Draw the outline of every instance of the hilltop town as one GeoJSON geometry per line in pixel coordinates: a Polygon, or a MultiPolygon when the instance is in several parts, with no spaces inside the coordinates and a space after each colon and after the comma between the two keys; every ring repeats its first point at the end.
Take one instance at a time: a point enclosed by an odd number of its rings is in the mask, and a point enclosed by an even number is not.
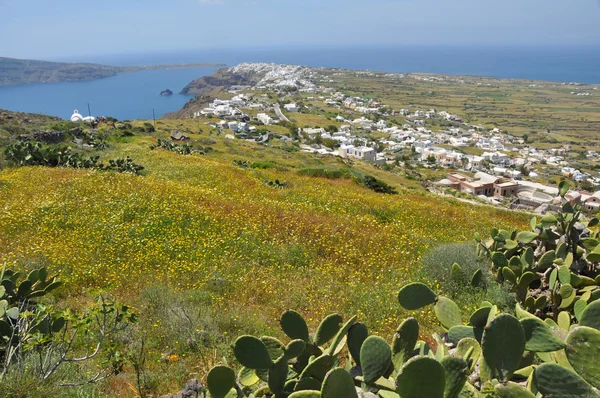
{"type": "MultiPolygon", "coordinates": [[[[550,131],[528,131],[522,127],[510,129],[494,122],[495,127],[473,121],[450,109],[418,107],[414,100],[399,108],[396,101],[386,101],[385,88],[372,89],[368,95],[357,95],[357,90],[348,86],[359,81],[407,81],[411,84],[471,86],[474,91],[484,89],[500,89],[508,83],[497,79],[436,76],[413,74],[382,74],[366,71],[350,71],[286,65],[245,63],[216,73],[220,79],[203,78],[190,84],[186,89],[203,93],[204,102],[192,101],[179,113],[179,117],[195,119],[209,125],[228,139],[242,139],[265,143],[272,135],[295,144],[298,150],[321,156],[338,156],[349,161],[361,161],[394,173],[404,170],[418,170],[417,175],[426,176],[428,190],[442,194],[470,198],[496,205],[545,211],[557,203],[556,181],[565,178],[572,180],[578,188],[569,196],[591,212],[600,209],[600,192],[596,192],[600,179],[598,168],[597,136],[571,137],[562,132],[558,141],[550,131]],[[433,180],[443,170],[447,170],[447,175],[433,180]]],[[[563,95],[584,94],[580,96],[600,104],[599,87],[572,83],[509,82],[511,88],[523,91],[556,90],[563,95]]]]}

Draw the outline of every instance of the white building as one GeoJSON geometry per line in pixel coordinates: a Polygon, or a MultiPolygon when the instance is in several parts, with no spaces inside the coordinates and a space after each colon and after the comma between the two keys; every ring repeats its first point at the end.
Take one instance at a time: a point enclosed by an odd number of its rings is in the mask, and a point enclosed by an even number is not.
{"type": "Polygon", "coordinates": [[[352,145],[341,145],[338,151],[339,155],[344,158],[349,157],[359,159],[364,161],[375,162],[377,158],[377,153],[375,149],[363,146],[359,147],[356,147],[352,145]]]}
{"type": "Polygon", "coordinates": [[[264,113],[258,113],[256,117],[259,121],[266,125],[269,125],[273,123],[274,119],[272,118],[268,115],[264,113]]]}
{"type": "Polygon", "coordinates": [[[298,112],[299,110],[299,108],[296,103],[289,103],[291,104],[286,104],[284,105],[284,109],[289,112],[298,112]]]}

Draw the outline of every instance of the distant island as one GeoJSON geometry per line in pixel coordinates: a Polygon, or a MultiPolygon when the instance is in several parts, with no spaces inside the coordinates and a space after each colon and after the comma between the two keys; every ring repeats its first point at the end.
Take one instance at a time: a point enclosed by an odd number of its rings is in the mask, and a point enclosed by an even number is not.
{"type": "Polygon", "coordinates": [[[167,89],[160,92],[161,97],[162,96],[168,96],[173,95],[173,91],[169,89],[167,89]]]}
{"type": "Polygon", "coordinates": [[[184,68],[207,67],[219,67],[223,64],[202,63],[198,64],[164,65],[142,66],[115,66],[87,63],[73,63],[53,62],[34,60],[28,60],[0,57],[0,86],[7,86],[23,84],[45,83],[58,82],[71,82],[93,80],[105,78],[128,72],[135,72],[145,70],[184,68]]]}

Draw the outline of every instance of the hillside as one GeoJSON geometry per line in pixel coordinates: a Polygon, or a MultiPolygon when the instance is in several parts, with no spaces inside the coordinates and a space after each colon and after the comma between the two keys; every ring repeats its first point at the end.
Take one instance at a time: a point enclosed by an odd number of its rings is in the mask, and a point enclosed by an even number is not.
{"type": "Polygon", "coordinates": [[[173,65],[141,66],[114,66],[86,63],[73,63],[53,62],[34,60],[26,60],[0,57],[0,86],[5,86],[21,84],[62,82],[70,82],[92,80],[114,76],[118,74],[149,69],[162,69],[188,67],[211,66],[215,66],[211,64],[173,65]]]}
{"type": "MultiPolygon", "coordinates": [[[[241,333],[263,333],[275,329],[280,312],[293,307],[304,314],[312,326],[327,313],[358,314],[377,332],[391,334],[404,314],[390,304],[400,286],[417,277],[422,256],[433,247],[449,242],[471,242],[474,232],[485,233],[495,226],[514,227],[525,224],[525,216],[489,207],[476,206],[430,194],[416,181],[360,163],[350,164],[334,158],[298,152],[297,147],[273,137],[267,144],[227,139],[195,121],[160,120],[155,133],[147,132],[148,125],[144,120],[127,124],[101,124],[97,130],[85,132],[104,139],[106,149],[78,148],[85,156],[99,154],[102,160],[127,156],[145,167],[141,176],[83,169],[36,167],[6,167],[0,173],[0,242],[0,261],[26,268],[44,266],[68,283],[58,294],[66,303],[80,308],[99,288],[135,307],[141,319],[138,332],[146,338],[147,372],[158,377],[153,391],[163,393],[177,390],[200,360],[210,367],[212,354],[230,357],[230,339],[241,333]],[[189,144],[206,154],[184,155],[150,146],[167,137],[172,129],[178,129],[190,136],[189,144]],[[397,188],[398,195],[378,194],[357,183],[348,173],[371,174],[397,188]],[[167,366],[160,362],[165,352],[176,354],[178,362],[167,366]],[[319,170],[330,171],[326,179],[319,170]],[[181,314],[194,320],[190,325],[181,314]],[[282,187],[271,184],[278,179],[282,187]]],[[[112,382],[92,387],[100,396],[134,396],[124,383],[136,376],[129,372],[112,382]]],[[[31,118],[43,128],[65,130],[63,145],[73,145],[73,123],[31,118]]],[[[431,327],[430,314],[420,317],[426,331],[431,327]]],[[[14,136],[9,134],[4,143],[12,142],[14,136]]]]}

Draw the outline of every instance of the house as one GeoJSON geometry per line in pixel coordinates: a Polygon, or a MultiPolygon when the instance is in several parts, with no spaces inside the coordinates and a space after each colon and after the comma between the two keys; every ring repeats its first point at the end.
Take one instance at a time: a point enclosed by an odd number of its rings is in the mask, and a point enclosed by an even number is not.
{"type": "Polygon", "coordinates": [[[231,122],[227,123],[227,128],[235,132],[239,131],[238,130],[238,123],[236,122],[231,122]]]}
{"type": "Polygon", "coordinates": [[[284,105],[284,109],[289,112],[298,112],[299,110],[299,108],[297,104],[295,103],[289,103],[291,104],[286,104],[284,105]]]}
{"type": "Polygon", "coordinates": [[[259,121],[266,125],[269,125],[273,123],[274,119],[272,118],[268,115],[264,113],[258,113],[256,117],[259,121]]]}
{"type": "Polygon", "coordinates": [[[583,206],[586,210],[594,212],[596,212],[600,211],[600,191],[593,193],[593,195],[589,196],[585,195],[587,196],[583,202],[583,206]]]}
{"type": "Polygon", "coordinates": [[[476,196],[497,197],[508,197],[517,196],[519,189],[518,183],[512,180],[505,181],[498,177],[485,173],[479,172],[475,174],[473,180],[459,173],[450,173],[447,179],[440,182],[441,185],[449,186],[476,196]]]}
{"type": "Polygon", "coordinates": [[[377,153],[375,149],[363,146],[359,147],[355,147],[352,145],[342,145],[338,150],[340,157],[350,157],[359,159],[364,161],[375,162],[377,158],[377,153]]]}
{"type": "Polygon", "coordinates": [[[314,135],[321,135],[326,133],[326,132],[324,128],[303,128],[302,131],[307,134],[311,136],[314,135]]]}
{"type": "Polygon", "coordinates": [[[497,184],[494,184],[494,197],[506,197],[517,196],[518,190],[518,184],[513,181],[508,181],[510,182],[505,182],[497,184]]]}
{"type": "Polygon", "coordinates": [[[483,158],[493,164],[500,165],[509,165],[510,161],[508,156],[509,155],[498,152],[485,152],[480,156],[483,158]]]}

